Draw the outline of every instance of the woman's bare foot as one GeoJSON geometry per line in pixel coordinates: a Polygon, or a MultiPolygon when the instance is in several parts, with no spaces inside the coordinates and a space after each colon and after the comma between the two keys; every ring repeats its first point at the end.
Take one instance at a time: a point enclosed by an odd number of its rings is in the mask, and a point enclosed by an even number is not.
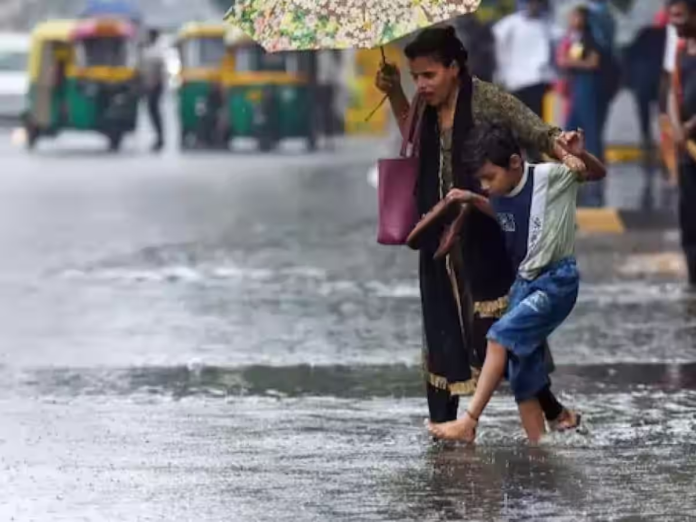
{"type": "Polygon", "coordinates": [[[457,420],[444,423],[436,423],[428,422],[427,426],[430,433],[437,439],[463,441],[469,443],[474,442],[476,435],[476,430],[477,422],[467,415],[457,420]]]}
{"type": "Polygon", "coordinates": [[[576,429],[580,426],[582,418],[581,414],[572,410],[569,410],[564,408],[559,417],[555,420],[549,422],[549,427],[551,431],[562,432],[576,429]]]}

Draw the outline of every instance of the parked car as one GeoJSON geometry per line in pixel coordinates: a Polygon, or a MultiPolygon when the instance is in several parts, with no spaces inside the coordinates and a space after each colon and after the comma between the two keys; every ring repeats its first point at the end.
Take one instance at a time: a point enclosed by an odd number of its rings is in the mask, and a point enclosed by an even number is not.
{"type": "Polygon", "coordinates": [[[29,34],[5,33],[0,33],[0,119],[19,120],[25,107],[28,85],[28,59],[30,44],[30,38],[29,34]]]}

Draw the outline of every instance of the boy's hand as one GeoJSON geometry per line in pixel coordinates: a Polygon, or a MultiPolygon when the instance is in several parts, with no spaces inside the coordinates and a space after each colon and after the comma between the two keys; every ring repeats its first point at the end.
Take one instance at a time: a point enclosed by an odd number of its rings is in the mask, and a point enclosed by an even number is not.
{"type": "Polygon", "coordinates": [[[581,128],[576,131],[568,131],[562,132],[558,139],[559,143],[564,150],[570,154],[579,158],[585,153],[585,139],[584,132],[581,128]]]}
{"type": "Polygon", "coordinates": [[[566,167],[575,172],[585,172],[587,168],[586,164],[580,158],[586,153],[585,144],[584,132],[580,129],[577,131],[568,131],[561,133],[556,142],[558,147],[564,152],[561,155],[561,160],[566,167]]]}
{"type": "Polygon", "coordinates": [[[450,190],[446,197],[447,201],[451,201],[458,202],[463,204],[471,202],[474,196],[472,192],[465,190],[455,188],[450,190]]]}

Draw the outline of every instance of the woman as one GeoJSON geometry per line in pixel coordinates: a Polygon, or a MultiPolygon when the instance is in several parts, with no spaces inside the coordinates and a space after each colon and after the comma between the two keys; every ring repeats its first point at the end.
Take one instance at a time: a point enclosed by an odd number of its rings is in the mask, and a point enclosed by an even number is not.
{"type": "MultiPolygon", "coordinates": [[[[569,25],[570,29],[568,50],[559,57],[559,66],[565,71],[568,82],[570,111],[565,128],[582,128],[585,132],[586,149],[600,160],[604,158],[602,127],[602,109],[600,101],[603,94],[602,75],[600,69],[600,53],[590,28],[590,13],[587,7],[579,6],[571,12],[569,25]]],[[[589,206],[601,206],[603,202],[603,186],[598,183],[583,187],[580,193],[580,203],[589,206]]]]}
{"type": "MultiPolygon", "coordinates": [[[[520,101],[493,85],[471,76],[467,68],[467,51],[451,27],[425,29],[405,50],[418,92],[418,100],[424,103],[420,128],[420,172],[416,196],[420,215],[425,214],[453,188],[480,190],[473,176],[477,167],[476,148],[478,137],[489,124],[503,125],[511,129],[527,149],[541,151],[572,163],[578,160],[567,155],[556,142],[562,130],[547,125],[520,101]]],[[[476,385],[476,374],[484,359],[487,330],[506,310],[508,292],[514,277],[514,270],[506,253],[503,235],[496,221],[474,210],[467,217],[458,245],[443,260],[434,260],[433,255],[438,247],[439,237],[431,237],[421,245],[419,270],[424,330],[424,357],[430,418],[434,423],[457,419],[458,396],[472,394],[476,385]]],[[[403,134],[410,107],[401,85],[398,69],[391,64],[378,73],[376,84],[388,97],[403,134]]],[[[548,419],[560,421],[563,427],[574,422],[574,417],[561,406],[547,388],[538,399],[548,419]]]]}

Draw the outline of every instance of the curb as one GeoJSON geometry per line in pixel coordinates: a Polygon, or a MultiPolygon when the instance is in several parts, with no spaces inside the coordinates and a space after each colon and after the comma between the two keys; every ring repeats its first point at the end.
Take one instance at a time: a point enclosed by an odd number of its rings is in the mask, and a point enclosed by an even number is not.
{"type": "Polygon", "coordinates": [[[650,211],[628,210],[613,208],[578,208],[577,213],[577,220],[578,230],[584,233],[601,234],[622,234],[635,230],[667,230],[677,228],[679,223],[675,212],[667,211],[650,211]]]}
{"type": "Polygon", "coordinates": [[[605,159],[606,163],[611,165],[620,164],[635,163],[642,162],[645,158],[645,154],[643,148],[637,145],[607,145],[605,152],[605,159]]]}

